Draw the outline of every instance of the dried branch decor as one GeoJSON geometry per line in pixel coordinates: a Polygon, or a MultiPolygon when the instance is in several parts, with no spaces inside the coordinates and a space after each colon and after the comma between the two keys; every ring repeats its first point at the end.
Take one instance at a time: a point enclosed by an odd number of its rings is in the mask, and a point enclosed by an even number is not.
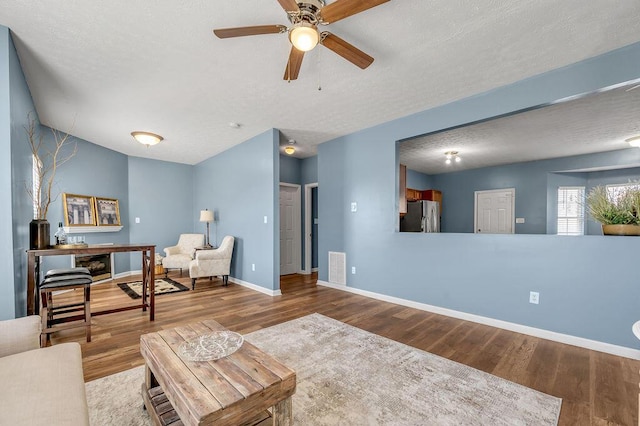
{"type": "Polygon", "coordinates": [[[77,145],[74,145],[71,152],[67,155],[64,154],[64,147],[69,146],[69,133],[63,134],[55,129],[51,129],[55,143],[52,150],[48,149],[43,142],[43,135],[39,133],[38,125],[30,112],[28,115],[28,126],[25,127],[34,161],[33,170],[33,181],[31,187],[26,183],[26,191],[32,200],[34,207],[34,219],[46,220],[50,204],[57,199],[59,193],[54,193],[53,187],[55,175],[58,168],[72,158],[77,152],[77,145]]]}

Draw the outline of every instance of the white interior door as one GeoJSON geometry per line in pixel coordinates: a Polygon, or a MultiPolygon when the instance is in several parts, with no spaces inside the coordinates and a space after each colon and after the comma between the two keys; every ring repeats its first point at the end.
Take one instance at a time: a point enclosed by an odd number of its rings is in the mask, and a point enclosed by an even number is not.
{"type": "Polygon", "coordinates": [[[498,190],[480,191],[475,191],[475,216],[474,233],[480,233],[505,234],[514,233],[515,188],[512,188],[498,190]]]}
{"type": "Polygon", "coordinates": [[[294,185],[293,186],[280,184],[280,274],[284,275],[296,273],[300,270],[300,253],[301,249],[300,226],[300,186],[294,185]]]}

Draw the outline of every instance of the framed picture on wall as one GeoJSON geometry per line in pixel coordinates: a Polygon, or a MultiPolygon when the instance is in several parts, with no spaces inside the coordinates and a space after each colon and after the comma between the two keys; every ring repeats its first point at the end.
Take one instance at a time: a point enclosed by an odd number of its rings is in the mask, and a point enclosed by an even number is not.
{"type": "Polygon", "coordinates": [[[119,204],[117,199],[103,198],[99,197],[95,197],[96,204],[96,208],[97,226],[120,226],[119,204]]]}
{"type": "Polygon", "coordinates": [[[94,197],[82,195],[63,193],[64,218],[65,226],[96,226],[96,219],[94,205],[95,204],[94,197]]]}

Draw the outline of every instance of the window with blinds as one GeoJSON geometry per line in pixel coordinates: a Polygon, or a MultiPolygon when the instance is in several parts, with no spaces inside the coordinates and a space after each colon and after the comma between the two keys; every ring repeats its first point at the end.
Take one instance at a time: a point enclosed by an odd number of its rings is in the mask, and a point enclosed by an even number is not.
{"type": "Polygon", "coordinates": [[[558,187],[558,194],[557,235],[584,235],[584,223],[585,187],[558,187]]]}
{"type": "Polygon", "coordinates": [[[611,201],[615,201],[621,197],[625,194],[627,190],[640,190],[640,183],[628,183],[625,184],[606,185],[608,196],[611,201]]]}

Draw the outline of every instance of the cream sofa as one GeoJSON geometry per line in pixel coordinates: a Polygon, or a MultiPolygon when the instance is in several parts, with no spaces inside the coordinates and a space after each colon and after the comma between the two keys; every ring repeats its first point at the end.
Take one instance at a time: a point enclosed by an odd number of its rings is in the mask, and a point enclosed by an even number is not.
{"type": "Polygon", "coordinates": [[[40,316],[29,316],[0,322],[0,424],[16,426],[23,425],[27,426],[89,425],[88,411],[86,399],[80,345],[76,343],[65,343],[39,349],[41,326],[40,316]]]}

